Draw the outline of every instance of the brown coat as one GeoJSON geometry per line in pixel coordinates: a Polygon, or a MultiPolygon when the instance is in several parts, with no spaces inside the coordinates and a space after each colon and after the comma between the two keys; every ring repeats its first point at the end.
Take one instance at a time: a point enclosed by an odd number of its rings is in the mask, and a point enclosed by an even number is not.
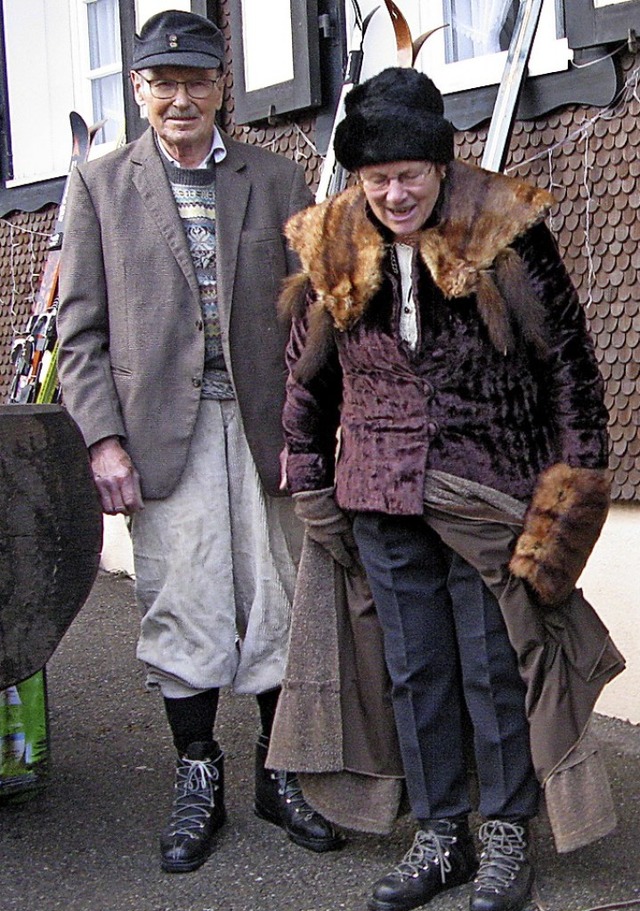
{"type": "MultiPolygon", "coordinates": [[[[140,473],[144,497],[161,499],[171,493],[182,472],[199,404],[204,362],[204,338],[198,283],[183,228],[151,128],[137,142],[78,169],[73,175],[63,250],[58,330],[60,337],[60,372],[65,404],[81,428],[87,446],[109,435],[121,436],[140,473]]],[[[267,492],[279,493],[279,454],[283,446],[280,419],[284,390],[284,350],[287,329],[278,321],[275,305],[282,279],[296,268],[296,259],[286,248],[281,229],[288,217],[313,201],[301,168],[288,159],[224,137],[228,156],[216,166],[217,269],[223,344],[252,454],[267,492]]]]}
{"type": "MultiPolygon", "coordinates": [[[[591,712],[604,686],[624,669],[624,661],[598,616],[579,590],[575,590],[565,608],[544,612],[535,607],[524,585],[509,575],[506,556],[522,528],[524,507],[499,493],[488,501],[477,495],[477,485],[431,472],[424,518],[448,544],[474,566],[498,599],[527,690],[526,705],[534,767],[541,784],[557,850],[565,854],[608,834],[617,823],[605,768],[589,728],[591,712]],[[476,532],[480,523],[484,531],[481,538],[476,532]]],[[[297,770],[307,799],[327,817],[346,827],[378,833],[389,832],[400,805],[399,772],[394,731],[390,718],[381,640],[375,629],[375,614],[366,611],[366,582],[347,575],[348,612],[340,601],[343,573],[318,546],[306,538],[294,599],[289,656],[271,740],[269,765],[297,770]]]]}

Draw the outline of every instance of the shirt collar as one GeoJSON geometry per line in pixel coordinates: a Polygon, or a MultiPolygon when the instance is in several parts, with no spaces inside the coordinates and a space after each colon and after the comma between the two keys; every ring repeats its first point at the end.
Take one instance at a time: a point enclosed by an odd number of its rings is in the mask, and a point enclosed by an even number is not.
{"type": "MultiPolygon", "coordinates": [[[[199,165],[194,169],[204,169],[208,167],[212,159],[214,164],[220,163],[227,156],[227,151],[220,132],[214,124],[213,137],[211,147],[208,153],[199,165]]],[[[178,168],[183,167],[170,154],[167,150],[159,137],[157,137],[157,143],[161,152],[172,165],[178,168]]]]}

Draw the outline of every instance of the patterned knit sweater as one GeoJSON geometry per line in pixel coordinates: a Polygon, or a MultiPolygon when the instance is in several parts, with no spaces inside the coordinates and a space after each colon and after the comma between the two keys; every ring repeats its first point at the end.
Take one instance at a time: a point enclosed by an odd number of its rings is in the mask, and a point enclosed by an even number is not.
{"type": "Polygon", "coordinates": [[[215,168],[185,169],[176,167],[167,162],[166,167],[173,193],[184,228],[199,284],[205,336],[205,365],[201,398],[212,399],[231,399],[235,397],[223,354],[217,292],[216,250],[215,168]]]}

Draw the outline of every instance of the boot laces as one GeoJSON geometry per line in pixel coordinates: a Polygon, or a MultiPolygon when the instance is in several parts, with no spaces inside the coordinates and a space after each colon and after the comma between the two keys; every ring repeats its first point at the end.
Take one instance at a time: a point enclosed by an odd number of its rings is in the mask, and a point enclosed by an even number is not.
{"type": "Polygon", "coordinates": [[[431,830],[418,830],[415,836],[413,845],[394,871],[402,880],[418,876],[433,865],[439,866],[442,884],[446,883],[446,876],[451,870],[450,849],[457,840],[457,835],[451,834],[437,833],[431,830]]]}
{"type": "Polygon", "coordinates": [[[476,889],[500,893],[509,887],[527,860],[525,853],[527,846],[524,826],[499,820],[491,820],[480,826],[479,837],[484,846],[480,860],[480,866],[475,881],[476,889]]]}
{"type": "Polygon", "coordinates": [[[312,819],[316,812],[307,802],[304,797],[302,790],[296,775],[283,771],[273,773],[278,782],[278,794],[285,799],[295,812],[303,816],[306,821],[312,819]]]}
{"type": "Polygon", "coordinates": [[[220,775],[216,766],[209,760],[196,760],[183,757],[178,764],[175,784],[176,794],[173,808],[168,827],[168,835],[173,836],[185,836],[196,838],[207,822],[215,805],[215,793],[220,775]]]}

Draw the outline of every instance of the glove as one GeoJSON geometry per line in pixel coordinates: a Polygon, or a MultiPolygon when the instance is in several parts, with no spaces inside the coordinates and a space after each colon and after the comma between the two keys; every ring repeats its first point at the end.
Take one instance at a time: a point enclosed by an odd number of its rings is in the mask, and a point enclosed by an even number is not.
{"type": "Polygon", "coordinates": [[[293,493],[294,509],[295,513],[304,523],[307,535],[327,550],[334,560],[348,570],[354,568],[357,558],[357,546],[353,537],[351,523],[347,516],[337,505],[334,498],[334,487],[318,490],[293,493]]]}

